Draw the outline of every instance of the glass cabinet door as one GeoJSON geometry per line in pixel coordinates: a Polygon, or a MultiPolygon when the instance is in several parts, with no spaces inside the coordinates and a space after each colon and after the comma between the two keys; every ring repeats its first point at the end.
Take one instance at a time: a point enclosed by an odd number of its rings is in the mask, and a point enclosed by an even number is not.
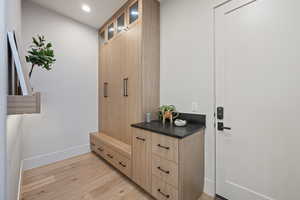
{"type": "Polygon", "coordinates": [[[129,22],[130,24],[134,22],[138,19],[139,15],[139,3],[138,1],[136,2],[132,5],[130,6],[129,11],[129,22]]]}
{"type": "Polygon", "coordinates": [[[124,13],[117,18],[117,31],[118,33],[122,31],[123,29],[124,31],[125,25],[125,14],[124,13]]]}
{"type": "Polygon", "coordinates": [[[106,41],[105,36],[105,30],[103,30],[100,34],[100,42],[101,44],[105,43],[105,39],[106,41]]]}
{"type": "Polygon", "coordinates": [[[108,27],[108,32],[107,30],[108,34],[108,39],[109,41],[112,37],[113,38],[115,30],[114,23],[111,23],[108,27]]]}

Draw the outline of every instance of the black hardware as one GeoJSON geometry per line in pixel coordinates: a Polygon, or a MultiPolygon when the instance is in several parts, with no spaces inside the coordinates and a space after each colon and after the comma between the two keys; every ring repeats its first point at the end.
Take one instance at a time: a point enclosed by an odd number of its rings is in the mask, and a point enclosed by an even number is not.
{"type": "Polygon", "coordinates": [[[231,127],[224,127],[224,123],[222,122],[218,122],[218,130],[220,131],[224,131],[226,129],[227,130],[231,130],[231,127]]]}
{"type": "Polygon", "coordinates": [[[217,119],[222,120],[224,119],[224,108],[222,107],[217,107],[217,119]]]}
{"type": "Polygon", "coordinates": [[[171,197],[169,196],[171,195],[168,195],[160,191],[162,190],[158,189],[157,191],[162,195],[167,198],[171,197]]]}
{"type": "Polygon", "coordinates": [[[167,147],[160,144],[156,145],[161,148],[165,148],[163,149],[169,150],[170,148],[171,147],[167,147]]]}
{"type": "Polygon", "coordinates": [[[125,98],[126,94],[126,89],[125,84],[126,86],[126,81],[127,80],[123,79],[123,95],[125,98]]]}
{"type": "Polygon", "coordinates": [[[107,154],[108,157],[112,159],[113,159],[113,156],[109,154],[107,154]]]}
{"type": "Polygon", "coordinates": [[[128,97],[128,78],[124,78],[123,81],[123,96],[128,97]]]}
{"type": "Polygon", "coordinates": [[[163,172],[167,174],[169,174],[171,172],[163,169],[159,166],[159,167],[156,168],[163,172]]]}
{"type": "Polygon", "coordinates": [[[107,98],[108,96],[108,82],[104,82],[104,97],[107,98]]]}
{"type": "Polygon", "coordinates": [[[142,141],[146,141],[146,139],[138,137],[135,138],[142,141]]]}
{"type": "Polygon", "coordinates": [[[121,162],[119,162],[120,165],[125,168],[127,166],[121,162]]]}
{"type": "Polygon", "coordinates": [[[99,148],[97,149],[101,152],[105,151],[103,150],[105,149],[99,148]]]}

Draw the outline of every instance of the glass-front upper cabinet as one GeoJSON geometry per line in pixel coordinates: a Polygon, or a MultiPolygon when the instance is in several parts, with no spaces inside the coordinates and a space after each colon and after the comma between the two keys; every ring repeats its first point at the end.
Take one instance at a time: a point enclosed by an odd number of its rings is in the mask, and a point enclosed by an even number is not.
{"type": "Polygon", "coordinates": [[[117,33],[118,33],[124,30],[125,28],[125,13],[121,14],[117,19],[117,33]]]}
{"type": "Polygon", "coordinates": [[[103,30],[102,32],[101,30],[100,37],[100,44],[104,44],[106,41],[105,34],[105,30],[103,30]]]}
{"type": "Polygon", "coordinates": [[[136,2],[132,4],[129,8],[129,23],[131,24],[136,21],[139,17],[139,1],[136,1],[136,2]]]}
{"type": "Polygon", "coordinates": [[[112,24],[108,25],[107,36],[108,40],[112,39],[114,37],[115,29],[114,23],[110,23],[112,24]]]}

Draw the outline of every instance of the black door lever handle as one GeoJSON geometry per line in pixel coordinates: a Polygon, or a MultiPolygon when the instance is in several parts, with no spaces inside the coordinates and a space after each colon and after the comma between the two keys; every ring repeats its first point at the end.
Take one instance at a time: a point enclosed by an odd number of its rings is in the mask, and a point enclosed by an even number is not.
{"type": "Polygon", "coordinates": [[[224,127],[224,123],[222,122],[218,122],[218,130],[221,131],[227,130],[231,130],[231,127],[224,127]]]}

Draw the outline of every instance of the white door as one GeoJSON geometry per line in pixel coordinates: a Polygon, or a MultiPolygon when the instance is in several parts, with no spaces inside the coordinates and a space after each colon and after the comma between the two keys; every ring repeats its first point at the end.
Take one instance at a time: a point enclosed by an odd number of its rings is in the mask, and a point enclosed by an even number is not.
{"type": "Polygon", "coordinates": [[[300,0],[233,0],[215,9],[215,49],[216,91],[216,107],[224,107],[224,120],[218,119],[216,123],[223,122],[225,127],[230,127],[231,130],[216,131],[217,136],[216,171],[216,193],[230,200],[293,200],[300,199],[300,68],[300,0]]]}

